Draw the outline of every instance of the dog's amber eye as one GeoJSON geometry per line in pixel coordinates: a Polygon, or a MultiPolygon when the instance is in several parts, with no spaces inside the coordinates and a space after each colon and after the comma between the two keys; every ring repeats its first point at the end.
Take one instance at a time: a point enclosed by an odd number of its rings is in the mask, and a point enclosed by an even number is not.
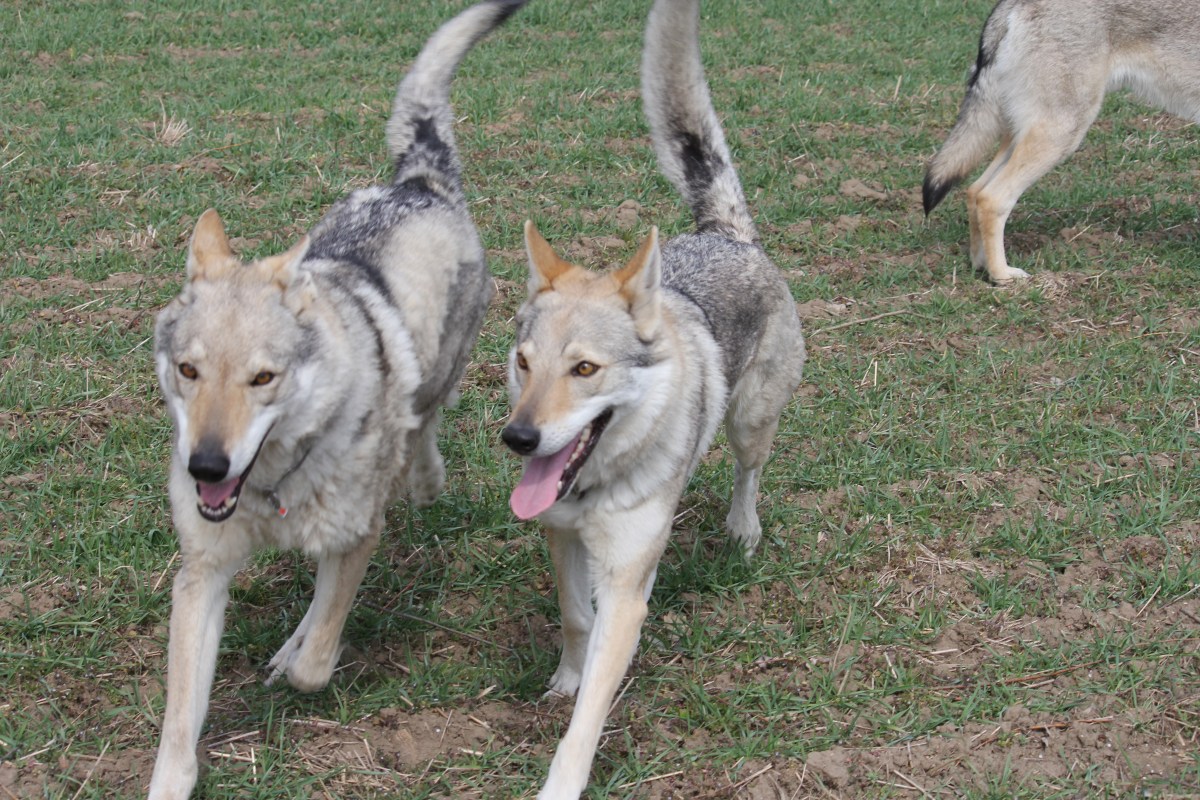
{"type": "Polygon", "coordinates": [[[184,362],[179,364],[178,369],[179,373],[185,378],[189,380],[195,380],[198,376],[198,372],[192,364],[184,362]]]}
{"type": "Polygon", "coordinates": [[[528,363],[526,359],[522,354],[518,353],[516,356],[516,363],[519,369],[523,370],[528,370],[528,363]]]}
{"type": "Polygon", "coordinates": [[[591,362],[585,361],[581,361],[573,368],[572,373],[577,376],[584,377],[589,377],[593,375],[599,370],[599,366],[591,362]]]}
{"type": "Polygon", "coordinates": [[[266,370],[258,372],[251,382],[253,386],[264,386],[272,382],[275,377],[275,373],[266,370]]]}

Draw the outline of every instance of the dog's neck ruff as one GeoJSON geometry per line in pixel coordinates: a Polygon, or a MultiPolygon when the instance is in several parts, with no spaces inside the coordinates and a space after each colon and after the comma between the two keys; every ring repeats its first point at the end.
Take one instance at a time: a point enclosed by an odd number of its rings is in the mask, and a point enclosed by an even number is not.
{"type": "Polygon", "coordinates": [[[290,511],[282,502],[278,494],[279,488],[292,474],[296,472],[305,461],[313,448],[306,449],[299,459],[270,487],[251,487],[263,495],[266,500],[272,505],[280,518],[285,518],[290,511]]]}

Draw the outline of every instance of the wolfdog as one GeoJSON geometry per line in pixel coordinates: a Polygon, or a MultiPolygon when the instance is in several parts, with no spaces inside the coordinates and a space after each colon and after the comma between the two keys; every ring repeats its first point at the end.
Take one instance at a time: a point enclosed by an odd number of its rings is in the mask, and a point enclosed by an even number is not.
{"type": "Polygon", "coordinates": [[[756,509],[757,485],[783,410],[800,381],[805,352],[800,323],[787,282],[762,249],[710,97],[699,54],[699,0],[657,0],[649,15],[642,66],[644,105],[660,167],[690,206],[698,229],[661,247],[654,227],[629,263],[613,272],[595,273],[561,260],[530,221],[524,227],[530,267],[528,296],[517,314],[517,333],[508,368],[512,412],[501,438],[527,462],[509,503],[518,518],[539,518],[545,526],[557,579],[563,638],[561,661],[550,681],[548,695],[578,696],[569,727],[555,754],[539,798],[576,798],[584,790],[609,705],[636,649],[658,563],[665,549],[677,503],[723,417],[737,464],[727,530],[749,556],[762,536],[756,509]]]}
{"type": "Polygon", "coordinates": [[[328,684],[339,657],[344,623],[382,529],[386,507],[404,493],[416,504],[430,504],[443,488],[444,465],[435,440],[441,407],[453,401],[494,287],[463,193],[449,102],[450,83],[460,61],[477,41],[511,15],[525,0],[488,0],[462,12],[432,35],[397,90],[386,134],[394,173],[391,183],[353,192],[334,206],[298,244],[284,253],[244,265],[231,251],[222,222],[211,208],[198,219],[188,247],[185,286],[159,316],[155,338],[156,371],[176,430],[168,489],[183,562],[174,583],[169,635],[166,712],[149,797],[186,799],[197,780],[197,740],[207,709],[231,578],[253,551],[268,545],[300,549],[318,561],[312,604],[293,634],[269,663],[269,682],[283,676],[300,691],[315,691],[328,684]]]}
{"type": "Polygon", "coordinates": [[[1000,152],[967,191],[971,263],[997,285],[1028,277],[1025,271],[1007,265],[1003,241],[1005,223],[1022,192],[1076,149],[1097,116],[1106,92],[1125,87],[1147,102],[1189,120],[1200,121],[1200,16],[1192,0],[999,0],[983,27],[977,59],[955,124],[943,146],[928,164],[923,187],[923,204],[927,216],[951,188],[980,162],[999,138],[1000,152]]]}

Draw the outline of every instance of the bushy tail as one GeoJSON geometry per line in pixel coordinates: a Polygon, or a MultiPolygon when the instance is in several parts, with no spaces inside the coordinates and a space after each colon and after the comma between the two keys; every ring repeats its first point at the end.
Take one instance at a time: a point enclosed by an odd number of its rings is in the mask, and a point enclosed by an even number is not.
{"type": "Polygon", "coordinates": [[[998,114],[998,104],[992,94],[995,90],[990,72],[996,49],[1006,32],[1005,14],[997,14],[998,4],[984,26],[977,57],[956,122],[943,145],[928,164],[923,183],[923,205],[926,216],[938,205],[948,192],[988,155],[1001,133],[1003,124],[998,114]]]}
{"type": "Polygon", "coordinates": [[[461,200],[461,170],[452,128],[453,116],[449,101],[451,81],[462,59],[480,39],[507,20],[527,0],[486,0],[465,10],[441,26],[428,40],[397,89],[390,118],[386,128],[389,153],[395,168],[394,181],[398,183],[420,178],[448,197],[461,200]]]}
{"type": "Polygon", "coordinates": [[[757,244],[758,236],[717,117],[712,105],[699,51],[699,0],[656,0],[648,18],[642,64],[642,88],[644,107],[660,169],[682,195],[692,211],[699,231],[717,233],[738,241],[757,244]]]}

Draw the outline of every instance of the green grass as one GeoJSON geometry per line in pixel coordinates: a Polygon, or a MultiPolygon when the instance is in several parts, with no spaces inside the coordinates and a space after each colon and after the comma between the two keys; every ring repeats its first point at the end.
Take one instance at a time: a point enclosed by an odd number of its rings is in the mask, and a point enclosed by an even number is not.
{"type": "MultiPolygon", "coordinates": [[[[1200,621],[1199,266],[1195,130],[1120,96],[1111,97],[1079,152],[1024,194],[1009,225],[1009,261],[1035,274],[1025,288],[993,290],[969,269],[963,193],[953,193],[927,222],[918,198],[923,166],[953,122],[988,2],[810,3],[705,4],[702,43],[713,94],[763,237],[809,315],[807,381],[785,416],[762,487],[763,547],[747,565],[721,535],[732,460],[718,447],[685,494],[639,649],[594,766],[589,797],[762,796],[913,796],[921,790],[967,797],[1188,796],[1200,790],[1197,646],[1200,621]],[[882,196],[864,199],[844,186],[858,179],[882,196]],[[844,779],[813,753],[850,765],[844,779]]],[[[161,712],[171,578],[179,564],[164,488],[170,432],[150,360],[154,314],[180,287],[185,239],[204,208],[217,207],[247,258],[289,247],[336,198],[385,174],[383,126],[396,82],[426,36],[464,3],[133,4],[17,2],[0,10],[0,380],[0,797],[138,797],[149,781],[161,712]]],[[[501,289],[444,437],[451,488],[430,510],[395,509],[348,624],[345,664],[326,691],[307,696],[261,684],[261,669],[307,608],[311,564],[293,552],[259,555],[235,582],[205,739],[200,798],[527,796],[537,791],[570,707],[536,702],[557,660],[557,616],[548,556],[537,526],[515,522],[506,505],[518,466],[497,436],[508,411],[502,371],[525,274],[519,229],[531,217],[554,243],[591,252],[593,266],[624,259],[652,223],[668,234],[688,229],[687,213],[653,165],[636,86],[645,2],[534,3],[467,58],[453,91],[468,194],[501,289]],[[618,230],[615,210],[626,199],[641,204],[637,226],[618,230]],[[419,751],[395,738],[411,729],[419,751]]]]}

